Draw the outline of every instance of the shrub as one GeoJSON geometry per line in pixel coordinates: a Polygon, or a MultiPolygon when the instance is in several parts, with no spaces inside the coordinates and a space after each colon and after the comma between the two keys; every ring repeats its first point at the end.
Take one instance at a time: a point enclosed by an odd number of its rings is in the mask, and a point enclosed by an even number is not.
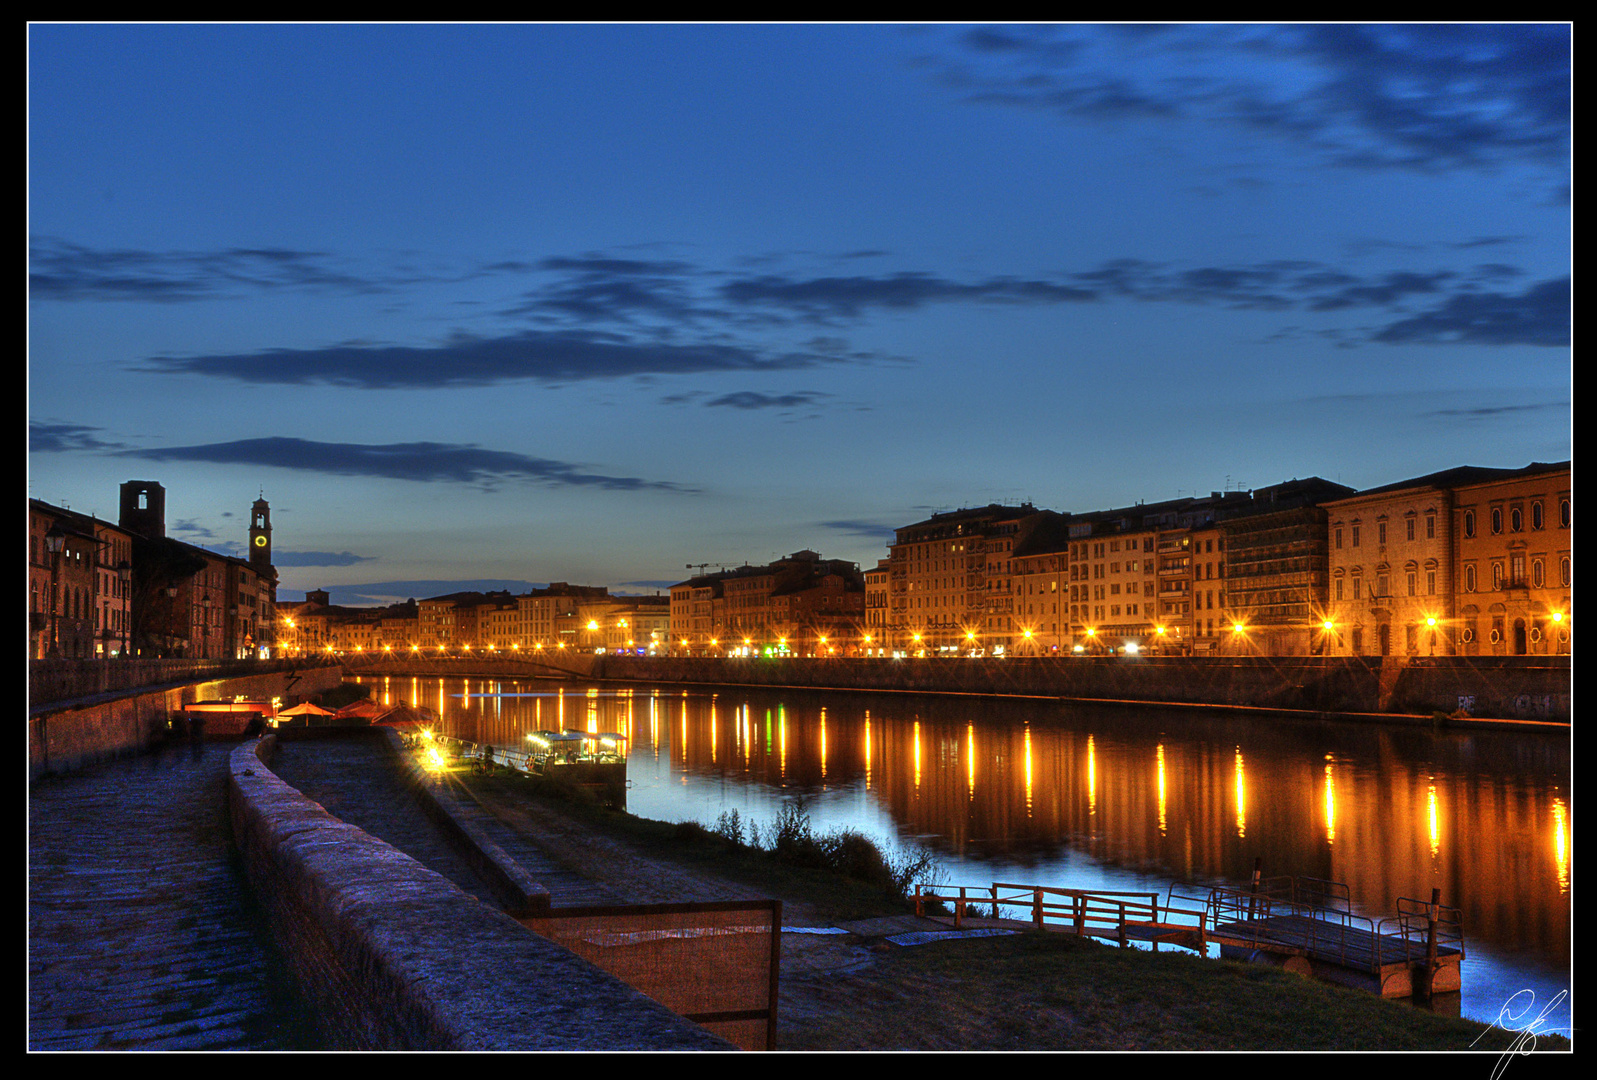
{"type": "Polygon", "coordinates": [[[739,812],[735,809],[720,814],[714,827],[711,831],[733,844],[741,846],[744,842],[744,827],[739,812]]]}
{"type": "MultiPolygon", "coordinates": [[[[942,878],[941,868],[931,850],[917,846],[885,853],[870,837],[854,829],[841,829],[819,836],[814,833],[807,810],[801,799],[785,803],[767,834],[768,841],[763,847],[777,860],[790,865],[827,870],[880,889],[888,895],[903,899],[912,899],[916,883],[937,884],[942,878]]],[[[750,846],[761,849],[759,829],[750,824],[750,846]]]]}

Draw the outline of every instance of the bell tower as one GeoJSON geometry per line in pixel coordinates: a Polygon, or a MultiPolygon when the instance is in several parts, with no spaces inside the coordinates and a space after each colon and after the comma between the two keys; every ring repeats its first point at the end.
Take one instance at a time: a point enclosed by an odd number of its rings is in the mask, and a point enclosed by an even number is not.
{"type": "Polygon", "coordinates": [[[265,577],[271,577],[271,530],[269,505],[263,496],[253,503],[249,533],[249,560],[252,566],[265,577]]]}

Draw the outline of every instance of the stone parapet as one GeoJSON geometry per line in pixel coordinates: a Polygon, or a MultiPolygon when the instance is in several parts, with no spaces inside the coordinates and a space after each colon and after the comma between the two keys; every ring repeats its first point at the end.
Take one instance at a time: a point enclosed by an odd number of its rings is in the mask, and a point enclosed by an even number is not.
{"type": "Polygon", "coordinates": [[[344,1049],[525,1050],[729,1050],[723,1041],[466,893],[434,871],[328,812],[274,775],[266,763],[273,739],[239,745],[230,762],[229,803],[234,833],[249,879],[268,915],[278,945],[333,1046],[344,1049]]]}

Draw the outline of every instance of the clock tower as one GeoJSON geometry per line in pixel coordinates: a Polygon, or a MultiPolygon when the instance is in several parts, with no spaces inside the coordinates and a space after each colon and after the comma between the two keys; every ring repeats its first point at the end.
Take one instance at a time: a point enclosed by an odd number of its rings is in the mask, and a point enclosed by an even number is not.
{"type": "Polygon", "coordinates": [[[258,498],[253,505],[249,535],[249,563],[265,578],[273,577],[271,553],[271,531],[269,505],[264,498],[258,498]]]}

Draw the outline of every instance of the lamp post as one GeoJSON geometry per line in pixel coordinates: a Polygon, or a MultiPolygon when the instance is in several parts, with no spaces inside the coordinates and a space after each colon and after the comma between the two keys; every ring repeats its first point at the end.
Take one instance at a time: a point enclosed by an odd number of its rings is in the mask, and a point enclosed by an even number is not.
{"type": "Polygon", "coordinates": [[[48,601],[48,655],[52,658],[60,658],[59,638],[59,620],[60,590],[59,583],[61,554],[64,548],[65,534],[58,526],[52,525],[45,537],[46,549],[50,556],[51,567],[50,590],[48,601]]]}

